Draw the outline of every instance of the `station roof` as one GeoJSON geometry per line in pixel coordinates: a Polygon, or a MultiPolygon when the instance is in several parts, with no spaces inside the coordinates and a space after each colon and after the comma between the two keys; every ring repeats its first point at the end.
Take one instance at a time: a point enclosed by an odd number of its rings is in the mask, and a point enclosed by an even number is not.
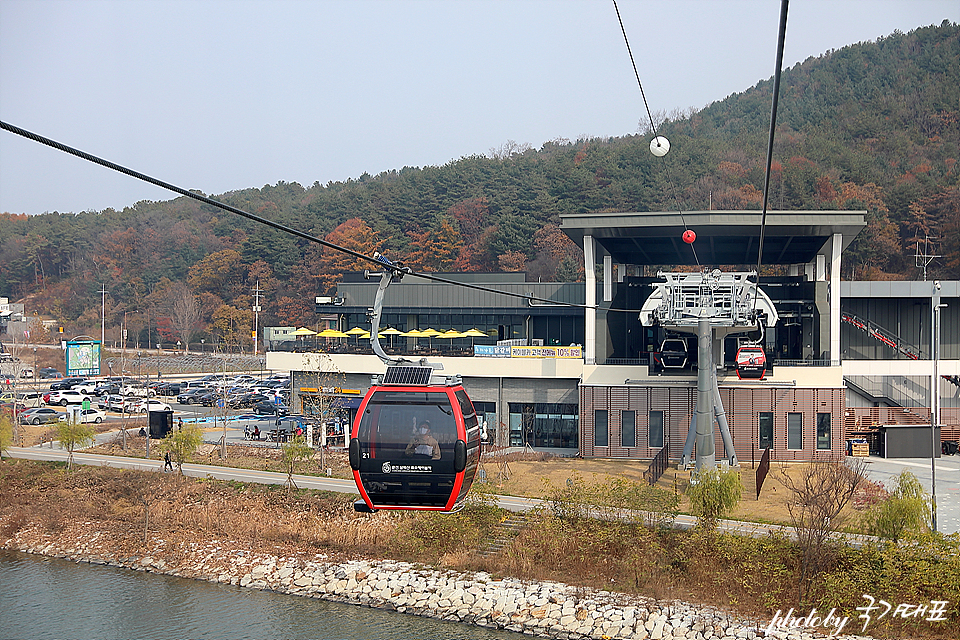
{"type": "MultiPolygon", "coordinates": [[[[603,251],[611,255],[615,262],[638,265],[756,265],[762,211],[693,211],[675,212],[642,212],[561,214],[561,230],[582,247],[584,236],[592,236],[603,251]],[[691,247],[682,240],[682,233],[689,228],[698,236],[691,247]]],[[[842,234],[842,251],[850,244],[864,226],[865,211],[767,211],[762,264],[801,264],[812,262],[817,254],[828,255],[830,238],[835,234],[842,234]]]]}

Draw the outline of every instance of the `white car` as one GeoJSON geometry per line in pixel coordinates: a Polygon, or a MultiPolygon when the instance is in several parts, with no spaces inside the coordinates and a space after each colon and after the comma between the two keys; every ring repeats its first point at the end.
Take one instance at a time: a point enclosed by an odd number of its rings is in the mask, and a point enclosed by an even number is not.
{"type": "Polygon", "coordinates": [[[148,410],[152,412],[165,412],[172,411],[172,407],[168,404],[155,399],[151,399],[146,401],[141,401],[135,405],[135,407],[131,410],[136,413],[146,413],[148,410]]]}
{"type": "Polygon", "coordinates": [[[85,381],[72,385],[70,389],[87,395],[94,395],[95,389],[103,382],[99,380],[85,380],[85,381]]]}
{"type": "Polygon", "coordinates": [[[31,367],[23,367],[20,372],[20,378],[34,378],[34,369],[31,367]]]}
{"type": "Polygon", "coordinates": [[[103,411],[96,409],[87,409],[81,411],[80,420],[81,423],[96,423],[98,424],[104,421],[106,415],[103,411]]]}
{"type": "Polygon", "coordinates": [[[71,390],[52,391],[49,395],[49,399],[47,403],[51,405],[58,404],[62,406],[66,406],[69,404],[81,404],[85,401],[90,401],[90,395],[71,390]]]}
{"type": "Polygon", "coordinates": [[[127,399],[120,395],[114,394],[102,396],[99,402],[100,409],[121,412],[123,411],[127,399]]]}
{"type": "Polygon", "coordinates": [[[121,388],[121,395],[130,396],[145,397],[150,394],[151,390],[138,383],[137,385],[126,385],[121,388]]]}

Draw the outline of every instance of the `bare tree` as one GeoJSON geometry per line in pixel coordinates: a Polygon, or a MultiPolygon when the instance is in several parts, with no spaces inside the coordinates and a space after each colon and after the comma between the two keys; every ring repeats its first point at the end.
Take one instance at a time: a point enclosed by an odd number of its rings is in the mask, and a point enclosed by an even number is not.
{"type": "Polygon", "coordinates": [[[189,338],[199,325],[201,318],[200,307],[196,297],[187,285],[182,282],[177,282],[171,287],[170,310],[173,326],[184,345],[184,352],[188,354],[189,338]]]}
{"type": "Polygon", "coordinates": [[[801,602],[810,585],[818,574],[825,569],[830,557],[830,536],[840,528],[845,520],[842,511],[863,479],[863,463],[858,458],[846,463],[834,460],[809,463],[795,479],[782,471],[780,479],[791,494],[788,504],[788,509],[803,554],[801,572],[798,588],[798,597],[801,602]]]}

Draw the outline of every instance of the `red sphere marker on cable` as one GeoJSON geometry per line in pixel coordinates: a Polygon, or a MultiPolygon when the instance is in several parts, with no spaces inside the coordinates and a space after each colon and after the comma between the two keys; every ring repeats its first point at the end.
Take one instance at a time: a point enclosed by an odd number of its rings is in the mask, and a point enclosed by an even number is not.
{"type": "Polygon", "coordinates": [[[682,234],[682,238],[684,242],[688,244],[692,244],[696,239],[696,233],[692,230],[688,229],[682,234]]]}

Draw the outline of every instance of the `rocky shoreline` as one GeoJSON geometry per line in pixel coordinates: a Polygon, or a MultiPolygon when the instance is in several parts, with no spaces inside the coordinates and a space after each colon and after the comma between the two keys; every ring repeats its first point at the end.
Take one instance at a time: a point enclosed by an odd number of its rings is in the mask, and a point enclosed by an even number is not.
{"type": "Polygon", "coordinates": [[[95,530],[95,523],[81,523],[73,536],[52,535],[35,528],[24,529],[0,544],[4,549],[221,583],[376,608],[511,631],[558,640],[602,639],[647,640],[689,640],[776,638],[788,640],[810,640],[829,637],[827,628],[769,628],[770,620],[746,620],[714,608],[676,601],[664,602],[626,594],[575,587],[558,582],[532,582],[511,578],[498,578],[485,573],[464,573],[395,561],[358,559],[337,563],[320,554],[311,557],[256,552],[215,541],[177,545],[154,538],[140,554],[126,555],[116,552],[108,537],[95,530]]]}

